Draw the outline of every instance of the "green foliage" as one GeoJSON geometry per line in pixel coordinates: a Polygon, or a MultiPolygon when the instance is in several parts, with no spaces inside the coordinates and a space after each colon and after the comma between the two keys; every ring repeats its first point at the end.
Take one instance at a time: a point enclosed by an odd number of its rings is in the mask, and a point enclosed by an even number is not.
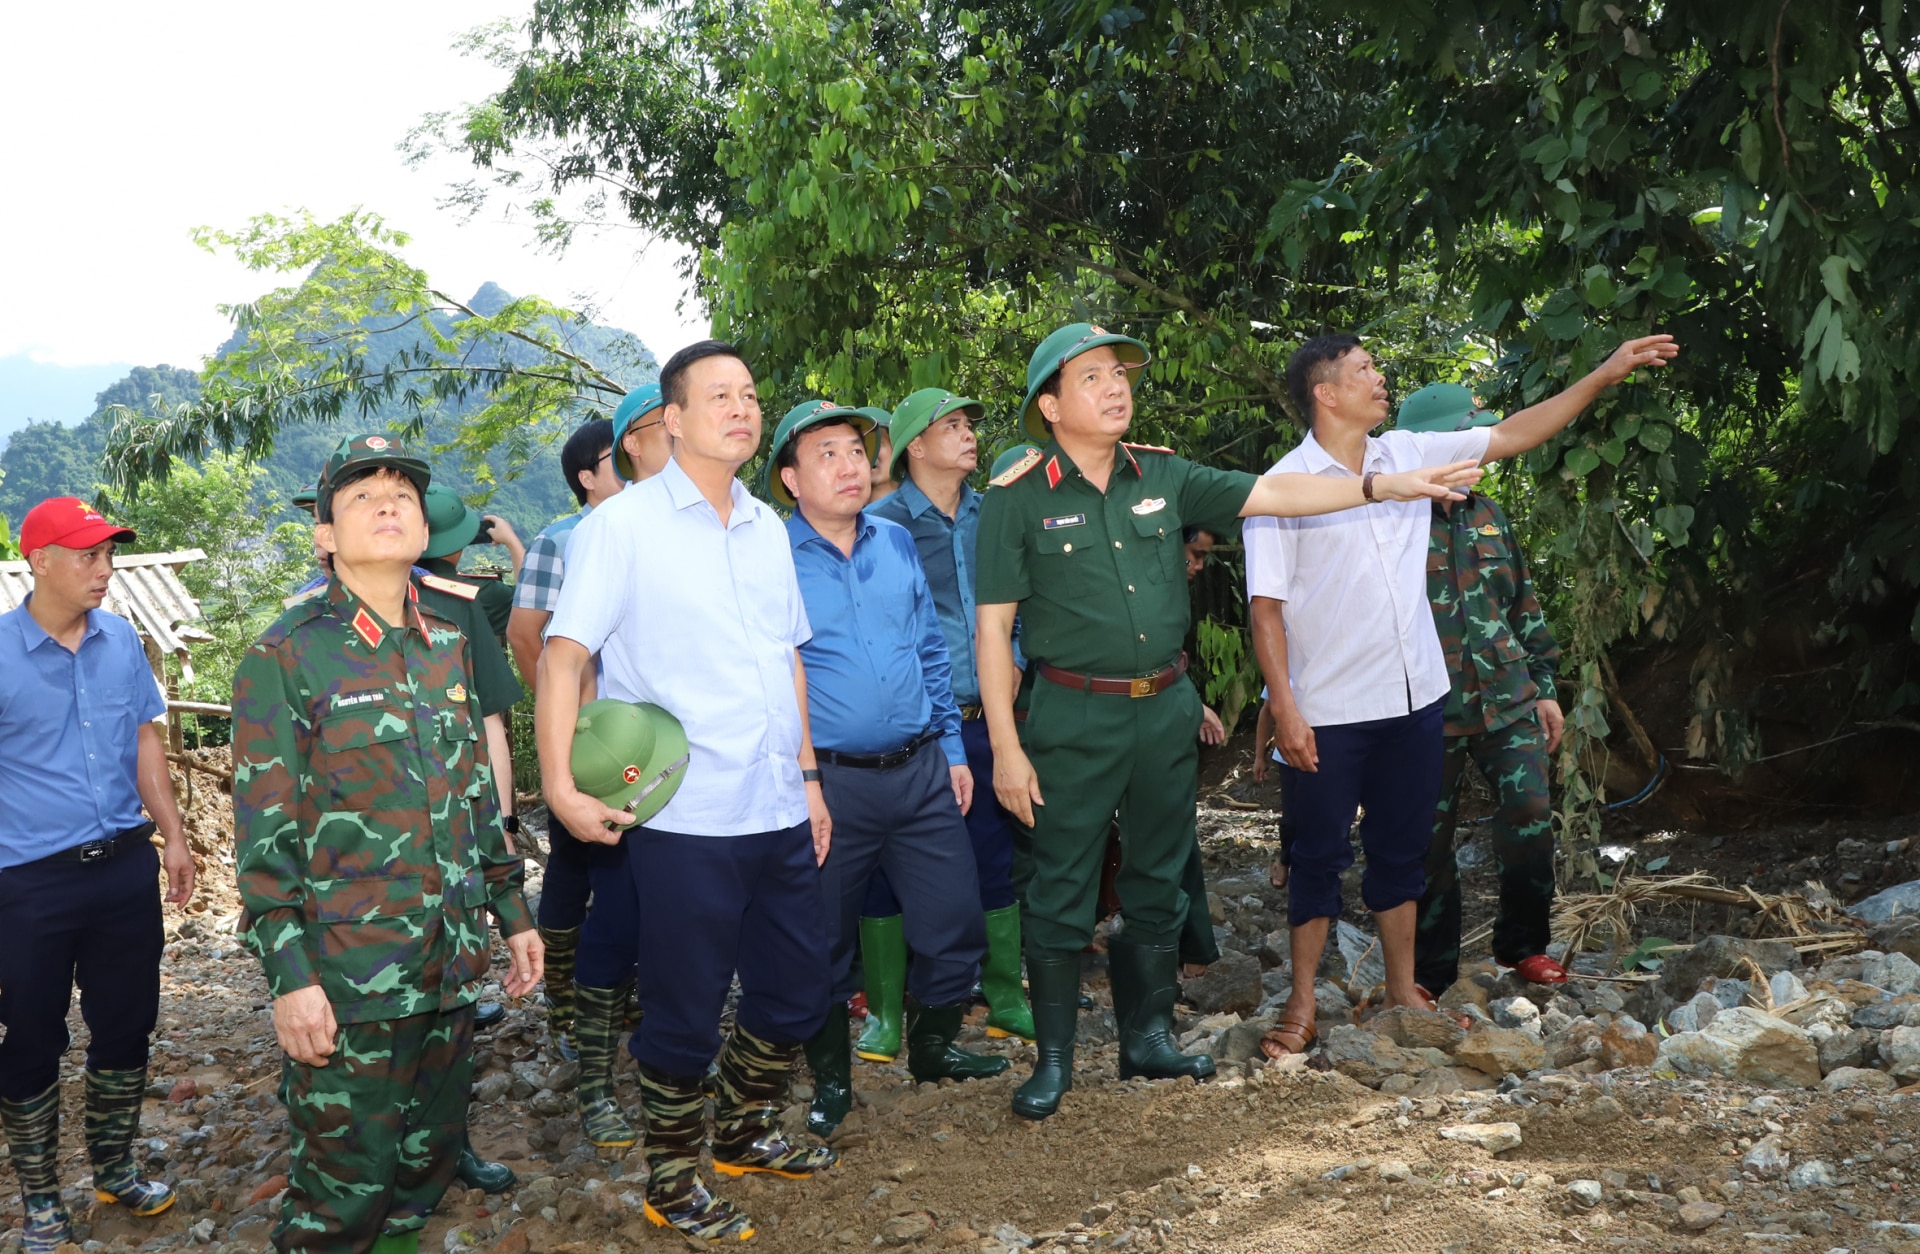
{"type": "Polygon", "coordinates": [[[1209,618],[1195,623],[1201,668],[1205,675],[1204,699],[1220,717],[1228,734],[1232,735],[1242,711],[1257,702],[1262,680],[1257,659],[1253,654],[1244,630],[1234,624],[1223,624],[1209,618]]]}

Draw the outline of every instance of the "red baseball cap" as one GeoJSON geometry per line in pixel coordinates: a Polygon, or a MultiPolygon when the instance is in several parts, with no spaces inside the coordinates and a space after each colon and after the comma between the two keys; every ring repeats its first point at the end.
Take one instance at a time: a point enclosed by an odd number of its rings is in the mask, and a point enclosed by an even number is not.
{"type": "Polygon", "coordinates": [[[19,545],[23,556],[29,556],[40,548],[52,544],[74,549],[88,549],[106,540],[133,541],[137,532],[109,522],[99,513],[75,497],[57,497],[44,500],[29,511],[21,523],[19,545]]]}

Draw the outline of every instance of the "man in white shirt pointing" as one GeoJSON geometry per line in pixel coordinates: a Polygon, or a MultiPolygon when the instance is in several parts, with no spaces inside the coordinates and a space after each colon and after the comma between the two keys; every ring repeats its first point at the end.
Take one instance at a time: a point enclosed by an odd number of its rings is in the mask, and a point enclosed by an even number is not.
{"type": "MultiPolygon", "coordinates": [[[[1441,782],[1443,713],[1450,682],[1426,597],[1425,575],[1430,509],[1425,502],[1374,502],[1366,487],[1376,475],[1477,458],[1485,462],[1522,454],[1557,434],[1606,389],[1643,366],[1663,365],[1679,352],[1670,335],[1628,340],[1597,369],[1565,391],[1493,425],[1460,432],[1367,434],[1390,413],[1384,378],[1356,335],[1324,335],[1308,341],[1290,359],[1287,374],[1291,400],[1312,431],[1272,471],[1361,478],[1368,505],[1316,517],[1248,519],[1244,529],[1252,635],[1266,683],[1293,812],[1292,872],[1288,884],[1292,971],[1316,971],[1331,924],[1341,911],[1340,874],[1353,860],[1348,834],[1357,810],[1365,807],[1360,836],[1367,857],[1362,899],[1377,918],[1387,973],[1386,1005],[1434,1006],[1432,994],[1413,982],[1413,941],[1432,815],[1441,782]]],[[[1297,978],[1280,1022],[1261,1043],[1270,1056],[1307,1050],[1315,1039],[1313,979],[1297,978]]]]}

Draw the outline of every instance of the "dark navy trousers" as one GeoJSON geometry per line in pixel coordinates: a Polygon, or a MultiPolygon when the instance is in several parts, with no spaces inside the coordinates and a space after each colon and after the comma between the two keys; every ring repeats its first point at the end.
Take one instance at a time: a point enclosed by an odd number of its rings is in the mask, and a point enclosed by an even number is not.
{"type": "MultiPolygon", "coordinates": [[[[859,943],[859,920],[875,870],[882,870],[902,902],[903,928],[912,959],[907,988],[922,1005],[943,1006],[969,998],[987,947],[972,842],[952,792],[947,762],[937,743],[924,744],[904,765],[883,770],[821,764],[823,794],[833,821],[833,843],[823,871],[835,1001],[846,999],[862,986],[851,972],[859,943]]],[[[986,797],[980,794],[977,774],[973,809],[993,805],[989,772],[986,797]]]]}
{"type": "Polygon", "coordinates": [[[575,967],[575,983],[595,988],[616,988],[633,976],[639,946],[637,897],[628,863],[628,839],[611,846],[577,840],[553,817],[549,816],[549,858],[542,885],[538,923],[547,929],[581,928],[575,967]]]}
{"type": "Polygon", "coordinates": [[[639,909],[639,998],[645,1014],[628,1047],[640,1064],[676,1076],[702,1076],[720,1049],[719,1021],[736,972],[741,988],[735,1022],[753,1035],[775,1045],[797,1045],[818,1033],[830,1005],[826,910],[808,822],[787,829],[741,836],[699,836],[638,826],[627,833],[628,863],[639,909]]]}
{"type": "Polygon", "coordinates": [[[144,844],[94,864],[44,860],[0,870],[0,1024],[7,1028],[0,1042],[0,1098],[21,1102],[57,1083],[61,1058],[71,1044],[66,1022],[74,985],[80,987],[82,1015],[89,1031],[87,1066],[93,1070],[132,1070],[145,1067],[159,1007],[159,966],[163,945],[158,853],[149,845],[144,844]]]}
{"type": "Polygon", "coordinates": [[[537,923],[553,931],[581,927],[588,914],[589,901],[593,893],[592,875],[597,870],[611,866],[624,867],[624,854],[616,847],[582,841],[572,836],[556,817],[548,813],[548,859],[544,871],[537,923]]]}
{"type": "MultiPolygon", "coordinates": [[[[982,910],[992,911],[1016,904],[1012,875],[1014,833],[1009,816],[996,800],[992,785],[994,759],[985,720],[962,721],[963,744],[975,785],[974,801],[964,821],[971,842],[982,910]]],[[[901,914],[901,905],[884,870],[879,870],[871,878],[863,913],[873,918],[901,914]]]]}
{"type": "Polygon", "coordinates": [[[1377,913],[1420,899],[1425,890],[1425,861],[1442,780],[1444,698],[1404,716],[1314,728],[1319,769],[1308,773],[1283,764],[1284,803],[1291,827],[1289,894],[1289,920],[1296,924],[1319,918],[1337,918],[1342,911],[1340,875],[1354,862],[1350,834],[1357,810],[1364,808],[1359,832],[1366,859],[1362,889],[1363,904],[1377,913]]]}

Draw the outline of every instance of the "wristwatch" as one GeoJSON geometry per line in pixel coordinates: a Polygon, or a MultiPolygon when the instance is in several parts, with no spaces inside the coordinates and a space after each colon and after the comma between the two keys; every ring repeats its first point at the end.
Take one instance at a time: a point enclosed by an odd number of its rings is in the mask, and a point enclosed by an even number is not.
{"type": "Polygon", "coordinates": [[[1363,499],[1369,503],[1377,503],[1377,499],[1374,494],[1373,487],[1374,480],[1379,471],[1367,471],[1362,477],[1362,489],[1363,499]]]}
{"type": "Polygon", "coordinates": [[[803,782],[816,783],[821,782],[822,778],[820,770],[816,768],[803,768],[802,772],[803,782]]]}

